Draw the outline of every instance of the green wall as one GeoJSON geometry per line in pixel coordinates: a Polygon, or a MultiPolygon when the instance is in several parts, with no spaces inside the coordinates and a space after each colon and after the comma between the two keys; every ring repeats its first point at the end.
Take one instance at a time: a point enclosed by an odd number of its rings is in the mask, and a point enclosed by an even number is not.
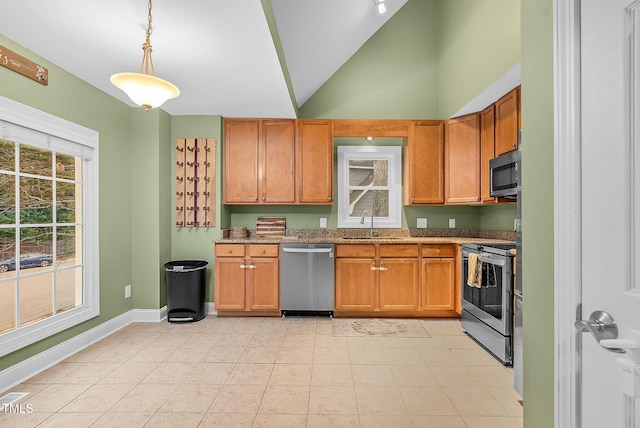
{"type": "Polygon", "coordinates": [[[554,176],[553,171],[554,155],[553,6],[554,0],[522,0],[522,107],[523,129],[522,159],[523,169],[523,254],[523,283],[526,300],[523,324],[524,370],[525,428],[552,427],[554,414],[554,246],[554,176]]]}
{"type": "Polygon", "coordinates": [[[179,138],[215,138],[217,142],[216,157],[216,204],[215,227],[205,228],[175,227],[175,198],[172,197],[170,212],[171,216],[169,228],[171,232],[171,260],[178,260],[195,259],[209,262],[206,278],[207,283],[206,294],[206,301],[213,302],[213,274],[214,264],[213,251],[214,247],[213,241],[220,238],[221,230],[230,228],[230,217],[227,207],[221,203],[222,199],[222,177],[221,173],[222,157],[222,124],[220,116],[172,116],[171,121],[171,140],[168,152],[171,160],[170,165],[165,171],[171,182],[171,188],[170,195],[175,195],[175,164],[176,160],[175,141],[179,138]]]}
{"type": "Polygon", "coordinates": [[[512,0],[440,0],[439,26],[438,91],[439,106],[438,112],[441,119],[450,117],[520,61],[520,2],[512,0]]]}
{"type": "Polygon", "coordinates": [[[131,167],[132,149],[131,145],[132,125],[131,108],[10,40],[0,35],[0,44],[48,68],[49,72],[49,86],[44,86],[5,68],[0,66],[0,95],[81,125],[99,132],[99,155],[100,277],[100,316],[6,356],[0,358],[0,371],[75,336],[131,309],[133,301],[124,298],[124,286],[132,282],[132,171],[131,167]]]}

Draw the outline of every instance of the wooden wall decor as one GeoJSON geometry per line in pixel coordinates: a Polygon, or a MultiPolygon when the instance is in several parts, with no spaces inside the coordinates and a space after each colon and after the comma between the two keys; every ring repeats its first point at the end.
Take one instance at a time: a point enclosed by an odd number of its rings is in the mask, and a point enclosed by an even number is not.
{"type": "Polygon", "coordinates": [[[176,227],[210,227],[215,226],[215,177],[216,139],[176,139],[176,227]]]}
{"type": "Polygon", "coordinates": [[[37,64],[20,55],[1,45],[0,46],[0,65],[46,86],[48,85],[48,69],[37,64]]]}

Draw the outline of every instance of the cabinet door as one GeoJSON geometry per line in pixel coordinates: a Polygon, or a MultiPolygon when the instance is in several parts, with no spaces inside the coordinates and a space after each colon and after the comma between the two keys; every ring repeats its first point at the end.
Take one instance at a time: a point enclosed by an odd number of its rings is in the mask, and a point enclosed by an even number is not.
{"type": "Polygon", "coordinates": [[[422,308],[425,310],[450,310],[452,311],[456,309],[455,300],[455,258],[423,258],[422,263],[422,308]]]}
{"type": "Polygon", "coordinates": [[[294,120],[263,120],[261,123],[260,162],[261,203],[290,204],[295,203],[294,166],[295,160],[295,133],[294,120]]]}
{"type": "Polygon", "coordinates": [[[518,89],[515,89],[507,94],[495,103],[496,126],[495,143],[496,157],[507,152],[517,149],[518,139],[519,115],[519,102],[518,89]]]}
{"type": "Polygon", "coordinates": [[[225,119],[224,126],[224,164],[223,168],[224,184],[224,203],[231,204],[237,204],[258,203],[259,134],[259,121],[250,119],[225,119]]]}
{"type": "Polygon", "coordinates": [[[490,174],[489,161],[495,157],[495,109],[494,105],[491,105],[481,113],[480,120],[481,118],[481,200],[483,204],[497,203],[497,198],[492,198],[490,195],[490,174]]]}
{"type": "Polygon", "coordinates": [[[255,258],[249,260],[249,266],[255,266],[255,268],[248,268],[247,291],[248,297],[247,308],[251,310],[279,310],[279,263],[277,258],[255,258]]]}
{"type": "Polygon", "coordinates": [[[376,265],[374,259],[337,259],[335,269],[335,310],[367,311],[371,311],[375,309],[375,272],[377,271],[370,269],[376,265]]]}
{"type": "Polygon", "coordinates": [[[379,278],[380,310],[394,310],[417,311],[419,302],[419,261],[416,259],[381,259],[379,263],[380,270],[379,278]]]}
{"type": "Polygon", "coordinates": [[[217,257],[215,261],[215,267],[214,302],[216,310],[245,310],[245,275],[246,269],[242,268],[244,262],[244,258],[224,257],[217,257]]]}
{"type": "Polygon", "coordinates": [[[444,121],[412,121],[411,130],[405,153],[405,196],[404,205],[421,204],[440,204],[444,202],[444,121]]]}
{"type": "Polygon", "coordinates": [[[480,114],[476,113],[452,119],[446,121],[445,140],[445,204],[463,204],[476,203],[480,201],[480,114]]]}
{"type": "Polygon", "coordinates": [[[331,120],[297,120],[296,142],[298,162],[297,167],[298,202],[302,204],[332,204],[333,160],[333,142],[331,120]]]}

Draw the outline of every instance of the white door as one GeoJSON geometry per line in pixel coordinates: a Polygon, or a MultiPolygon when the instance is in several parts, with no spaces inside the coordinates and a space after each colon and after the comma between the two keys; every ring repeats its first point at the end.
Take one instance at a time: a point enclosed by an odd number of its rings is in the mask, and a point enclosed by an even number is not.
{"type": "MultiPolygon", "coordinates": [[[[629,339],[625,341],[599,343],[583,323],[585,332],[578,334],[576,350],[581,376],[577,377],[577,421],[583,427],[640,427],[640,410],[636,411],[639,400],[628,395],[640,395],[640,390],[627,389],[625,393],[619,379],[625,365],[626,381],[633,382],[633,368],[639,368],[635,378],[640,378],[640,354],[638,350],[624,349],[614,352],[603,347],[626,348],[640,342],[640,270],[636,272],[640,254],[640,167],[637,167],[640,151],[640,0],[581,0],[580,4],[580,75],[581,81],[580,100],[581,156],[581,265],[582,299],[581,318],[586,321],[594,311],[606,311],[616,322],[619,329],[618,339],[629,339]]],[[[602,327],[590,323],[599,335],[602,327]]]]}

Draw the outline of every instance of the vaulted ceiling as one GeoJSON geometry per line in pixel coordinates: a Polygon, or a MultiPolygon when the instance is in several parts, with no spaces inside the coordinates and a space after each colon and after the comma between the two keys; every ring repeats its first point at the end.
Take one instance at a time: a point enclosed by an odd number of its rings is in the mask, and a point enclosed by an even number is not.
{"type": "MultiPolygon", "coordinates": [[[[173,83],[181,89],[181,95],[161,107],[171,115],[222,115],[228,117],[295,117],[296,105],[303,105],[407,0],[386,0],[387,12],[380,15],[372,0],[156,0],[153,4],[153,32],[151,38],[156,75],[173,83]],[[284,55],[283,62],[277,53],[279,45],[284,55]]],[[[77,0],[31,1],[0,0],[1,31],[3,35],[59,66],[81,79],[130,105],[135,105],[108,80],[113,73],[124,71],[138,71],[142,57],[142,48],[147,22],[147,0],[77,0]]]]}

